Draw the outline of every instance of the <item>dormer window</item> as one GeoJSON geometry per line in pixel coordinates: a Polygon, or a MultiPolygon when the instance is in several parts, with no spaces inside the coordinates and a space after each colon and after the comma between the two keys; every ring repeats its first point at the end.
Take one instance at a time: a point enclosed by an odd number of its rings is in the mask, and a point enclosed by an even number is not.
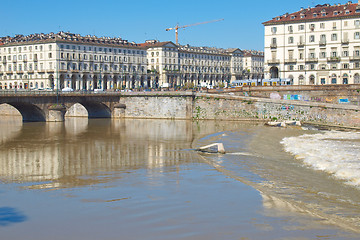
{"type": "Polygon", "coordinates": [[[323,15],[321,16],[326,16],[326,12],[325,12],[321,14],[323,15]]]}
{"type": "Polygon", "coordinates": [[[315,13],[314,12],[313,17],[317,17],[317,13],[315,13]]]}
{"type": "Polygon", "coordinates": [[[300,15],[301,18],[305,18],[305,15],[303,14],[300,15]]]}
{"type": "Polygon", "coordinates": [[[276,20],[280,20],[280,17],[277,17],[276,20]]]}
{"type": "Polygon", "coordinates": [[[291,16],[291,19],[295,19],[295,16],[291,16]]]}
{"type": "Polygon", "coordinates": [[[338,13],[336,10],[334,13],[335,16],[339,14],[338,13]]]}
{"type": "Polygon", "coordinates": [[[348,10],[346,10],[345,14],[350,14],[350,11],[348,10]]]}

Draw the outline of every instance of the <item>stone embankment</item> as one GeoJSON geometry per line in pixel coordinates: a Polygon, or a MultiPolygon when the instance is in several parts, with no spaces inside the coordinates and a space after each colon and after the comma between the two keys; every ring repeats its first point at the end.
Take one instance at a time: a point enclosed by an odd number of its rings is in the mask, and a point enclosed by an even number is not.
{"type": "MultiPolygon", "coordinates": [[[[217,94],[186,92],[139,92],[137,93],[121,93],[119,103],[114,106],[114,111],[110,116],[114,118],[138,118],[161,119],[179,119],[212,120],[230,120],[237,121],[241,120],[274,121],[290,120],[348,127],[360,128],[360,106],[347,103],[336,104],[312,101],[289,100],[239,96],[232,93],[217,94]]],[[[79,116],[83,117],[87,115],[87,111],[82,105],[78,103],[66,110],[66,116],[79,116]]],[[[12,115],[19,112],[14,112],[12,107],[2,105],[0,111],[2,115],[12,115]]]]}
{"type": "Polygon", "coordinates": [[[193,115],[194,119],[238,120],[270,120],[274,121],[285,120],[290,120],[332,125],[351,127],[356,127],[360,128],[360,107],[355,105],[335,104],[289,100],[282,100],[263,98],[247,97],[223,95],[200,94],[196,95],[194,102],[194,108],[193,115]]]}

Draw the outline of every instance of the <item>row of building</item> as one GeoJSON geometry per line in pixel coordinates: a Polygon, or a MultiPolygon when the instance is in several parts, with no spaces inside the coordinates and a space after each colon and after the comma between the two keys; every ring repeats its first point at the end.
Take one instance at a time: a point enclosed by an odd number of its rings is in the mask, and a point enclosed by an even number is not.
{"type": "Polygon", "coordinates": [[[301,8],[298,12],[284,14],[264,23],[265,29],[265,78],[285,78],[290,79],[292,83],[296,85],[347,84],[360,84],[360,1],[357,3],[348,2],[344,4],[340,4],[332,5],[328,4],[318,5],[312,8],[301,8]]]}
{"type": "Polygon", "coordinates": [[[257,51],[244,51],[237,48],[233,49],[226,49],[203,47],[196,47],[177,45],[171,42],[161,42],[153,40],[138,44],[133,42],[129,42],[120,38],[99,37],[87,35],[83,36],[66,32],[45,34],[34,34],[26,36],[18,35],[14,37],[6,37],[0,38],[0,89],[62,89],[68,87],[75,90],[114,89],[131,89],[169,87],[222,86],[227,85],[232,81],[247,78],[263,78],[264,58],[263,52],[257,51]]]}

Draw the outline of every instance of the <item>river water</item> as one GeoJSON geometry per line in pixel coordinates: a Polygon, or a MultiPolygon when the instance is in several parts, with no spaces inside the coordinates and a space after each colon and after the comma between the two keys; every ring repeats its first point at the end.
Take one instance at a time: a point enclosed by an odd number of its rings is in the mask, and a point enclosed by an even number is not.
{"type": "Polygon", "coordinates": [[[22,123],[21,118],[1,116],[0,125],[0,239],[54,240],[73,239],[218,239],[359,239],[360,223],[360,133],[335,130],[319,130],[312,127],[270,128],[257,123],[216,121],[126,120],[90,120],[83,118],[69,118],[63,123],[22,123]],[[192,149],[215,142],[222,142],[227,150],[226,155],[198,153],[192,149]]]}

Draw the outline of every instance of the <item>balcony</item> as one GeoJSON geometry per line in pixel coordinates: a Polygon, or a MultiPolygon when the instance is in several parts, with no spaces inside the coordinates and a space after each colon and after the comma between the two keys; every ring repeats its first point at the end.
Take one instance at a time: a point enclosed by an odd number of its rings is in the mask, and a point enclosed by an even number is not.
{"type": "Polygon", "coordinates": [[[287,59],[285,60],[285,64],[296,64],[297,62],[297,60],[292,58],[291,59],[287,59]]]}
{"type": "Polygon", "coordinates": [[[270,48],[277,48],[277,43],[271,43],[270,46],[270,48]]]}
{"type": "Polygon", "coordinates": [[[268,60],[267,63],[270,64],[280,64],[280,60],[278,59],[270,59],[272,60],[268,60]]]}
{"type": "Polygon", "coordinates": [[[321,40],[319,43],[320,46],[325,46],[326,45],[326,41],[325,40],[321,40]]]}
{"type": "Polygon", "coordinates": [[[312,57],[310,57],[306,59],[307,64],[308,63],[311,63],[318,62],[318,58],[312,57]]]}
{"type": "Polygon", "coordinates": [[[45,72],[50,73],[54,73],[54,69],[49,69],[45,72]]]}
{"type": "Polygon", "coordinates": [[[72,73],[79,73],[79,70],[78,70],[74,69],[76,70],[71,70],[72,73]]]}
{"type": "Polygon", "coordinates": [[[350,56],[350,61],[360,61],[360,56],[352,56],[351,58],[350,56]]]}
{"type": "Polygon", "coordinates": [[[298,44],[297,44],[299,48],[303,48],[305,46],[305,42],[298,42],[298,44]]]}
{"type": "Polygon", "coordinates": [[[339,62],[340,60],[340,58],[338,57],[331,57],[327,58],[327,61],[330,62],[339,62]]]}
{"type": "Polygon", "coordinates": [[[349,43],[349,39],[344,39],[341,41],[342,45],[348,45],[349,43]]]}
{"type": "Polygon", "coordinates": [[[67,73],[67,70],[65,69],[61,69],[60,68],[59,73],[67,73]]]}
{"type": "Polygon", "coordinates": [[[28,70],[27,73],[29,74],[33,74],[34,72],[34,70],[28,70]]]}
{"type": "Polygon", "coordinates": [[[25,73],[21,70],[16,71],[17,74],[21,74],[25,73]]]}
{"type": "Polygon", "coordinates": [[[8,75],[12,75],[14,73],[11,71],[7,71],[6,74],[8,75]]]}
{"type": "Polygon", "coordinates": [[[42,70],[38,70],[38,73],[45,73],[45,69],[40,69],[42,70]]]}

